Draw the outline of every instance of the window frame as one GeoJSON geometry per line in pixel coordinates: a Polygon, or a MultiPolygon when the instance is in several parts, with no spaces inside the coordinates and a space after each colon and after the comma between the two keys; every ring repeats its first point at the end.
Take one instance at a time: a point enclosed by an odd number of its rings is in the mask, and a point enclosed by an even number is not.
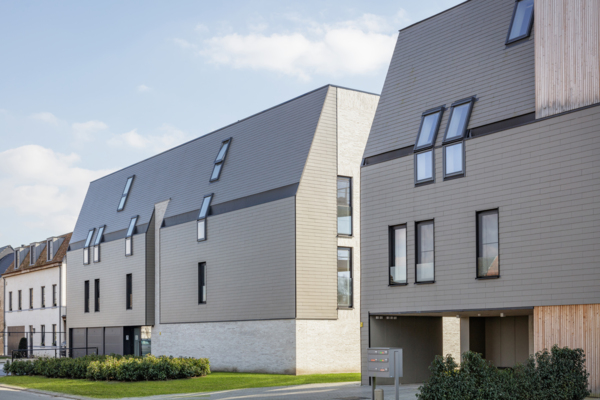
{"type": "Polygon", "coordinates": [[[442,147],[443,159],[443,180],[450,180],[456,178],[464,177],[466,174],[466,157],[465,140],[460,141],[454,141],[442,147]],[[461,171],[448,174],[446,171],[446,149],[453,146],[457,145],[460,144],[462,149],[462,164],[461,171]]]}
{"type": "Polygon", "coordinates": [[[337,225],[336,229],[337,231],[337,235],[341,237],[353,237],[354,230],[353,229],[353,210],[354,212],[353,203],[353,178],[349,176],[338,175],[336,179],[336,208],[337,206],[337,183],[340,178],[347,179],[349,183],[349,197],[350,219],[350,234],[340,233],[339,230],[339,217],[336,211],[336,221],[337,225]]]}
{"type": "Polygon", "coordinates": [[[45,347],[45,325],[42,324],[41,327],[41,335],[40,346],[45,347]]]}
{"type": "Polygon", "coordinates": [[[96,312],[100,312],[100,279],[95,279],[94,282],[94,311],[96,312]]]}
{"type": "Polygon", "coordinates": [[[90,253],[89,249],[91,245],[94,233],[96,228],[91,228],[88,232],[84,246],[83,255],[83,264],[85,265],[89,265],[90,263],[90,253]],[[87,257],[87,261],[86,263],[86,259],[87,257]]]}
{"type": "Polygon", "coordinates": [[[415,268],[414,272],[415,274],[414,278],[415,284],[434,284],[435,282],[435,239],[435,219],[428,219],[428,220],[415,221],[415,257],[414,262],[415,268]],[[419,251],[420,240],[419,233],[418,229],[420,224],[424,223],[431,223],[433,226],[433,279],[429,281],[418,281],[417,268],[420,254],[419,251]]]}
{"type": "MultiPolygon", "coordinates": [[[[350,283],[351,281],[350,288],[350,306],[343,306],[345,305],[340,306],[339,302],[337,302],[337,309],[354,309],[354,293],[353,264],[354,258],[353,251],[353,247],[345,246],[337,246],[337,252],[341,249],[347,249],[349,252],[349,265],[350,283]]],[[[339,284],[339,274],[335,282],[339,284]]],[[[337,260],[336,261],[336,271],[337,269],[337,260]]]]}
{"type": "Polygon", "coordinates": [[[130,222],[127,228],[125,240],[125,255],[126,257],[135,255],[134,254],[133,249],[133,241],[132,239],[135,232],[137,226],[137,222],[139,218],[139,215],[134,215],[136,216],[131,217],[130,222]],[[127,246],[129,242],[129,254],[127,251],[127,246]]]}
{"type": "Polygon", "coordinates": [[[92,259],[93,263],[98,263],[101,261],[100,256],[100,244],[102,241],[106,225],[101,225],[103,226],[98,227],[98,231],[94,240],[93,247],[93,254],[92,259]]]}
{"type": "Polygon", "coordinates": [[[431,183],[435,183],[435,147],[427,150],[419,152],[414,154],[414,173],[415,187],[420,186],[431,183]],[[432,176],[426,179],[418,180],[418,166],[417,159],[420,154],[424,154],[430,152],[431,152],[432,176]]]}
{"type": "Polygon", "coordinates": [[[133,285],[132,278],[132,273],[128,273],[130,274],[126,274],[126,310],[132,310],[132,305],[133,301],[132,297],[133,293],[132,286],[133,285]]]}
{"type": "Polygon", "coordinates": [[[14,269],[17,270],[19,268],[20,264],[20,250],[16,250],[15,253],[15,265],[14,269]]]}
{"type": "Polygon", "coordinates": [[[13,311],[13,300],[12,293],[14,292],[10,291],[9,294],[9,311],[13,311]]]}
{"type": "Polygon", "coordinates": [[[57,346],[57,326],[56,324],[52,324],[52,346],[57,346]]]}
{"type": "Polygon", "coordinates": [[[127,202],[128,200],[129,193],[131,192],[134,180],[136,175],[135,174],[128,177],[127,177],[125,185],[121,196],[118,203],[117,212],[120,212],[124,210],[127,202]],[[131,178],[131,184],[130,182],[129,188],[127,188],[127,184],[131,178]],[[121,202],[122,200],[123,204],[121,207],[121,202]],[[125,198],[124,201],[123,198],[125,198]]]}
{"type": "Polygon", "coordinates": [[[46,245],[46,247],[47,261],[51,261],[53,258],[53,241],[52,239],[48,239],[46,245]]]}
{"type": "Polygon", "coordinates": [[[84,313],[89,313],[89,289],[89,280],[86,280],[84,283],[84,313]]]}
{"type": "Polygon", "coordinates": [[[406,223],[402,224],[393,225],[389,226],[389,253],[388,276],[388,286],[404,286],[408,285],[408,227],[406,223]],[[404,228],[405,232],[405,244],[404,242],[405,250],[407,255],[405,263],[405,275],[406,277],[405,282],[392,282],[390,270],[393,267],[395,267],[395,237],[397,228],[404,228]]]}
{"type": "Polygon", "coordinates": [[[46,308],[45,301],[45,286],[41,286],[41,308],[46,308]]]}
{"type": "Polygon", "coordinates": [[[18,290],[18,310],[21,311],[22,311],[22,290],[18,290]]]}
{"type": "Polygon", "coordinates": [[[515,0],[515,2],[512,15],[511,20],[507,34],[506,38],[505,45],[508,45],[529,37],[530,37],[535,17],[535,1],[534,4],[534,8],[531,16],[526,34],[517,37],[510,40],[510,36],[513,26],[519,3],[523,0],[515,0]]]}
{"type": "Polygon", "coordinates": [[[207,217],[210,215],[212,200],[214,196],[214,192],[204,196],[201,205],[197,219],[197,237],[196,235],[197,242],[202,242],[207,240],[207,217]],[[202,239],[200,239],[200,222],[203,222],[203,230],[204,230],[202,239]],[[202,212],[204,208],[204,204],[207,198],[209,198],[205,213],[202,212]]]}
{"type": "Polygon", "coordinates": [[[226,160],[229,149],[231,147],[232,137],[230,137],[221,142],[221,146],[213,164],[213,168],[209,182],[211,183],[219,180],[221,175],[224,164],[226,160]],[[224,153],[222,157],[218,157],[222,149],[225,144],[227,146],[224,153]],[[214,179],[213,177],[215,169],[219,165],[219,169],[216,177],[214,179]]]}
{"type": "Polygon", "coordinates": [[[500,274],[500,225],[499,208],[494,208],[490,209],[482,210],[476,212],[476,240],[475,275],[475,279],[478,280],[499,279],[501,275],[500,274]],[[488,213],[491,212],[495,212],[497,216],[498,226],[498,274],[493,276],[479,276],[478,259],[480,255],[479,251],[480,245],[480,227],[479,216],[484,213],[488,213]]]}
{"type": "Polygon", "coordinates": [[[207,278],[207,269],[206,262],[199,262],[198,265],[198,304],[207,304],[208,293],[207,278]],[[202,299],[202,289],[204,286],[206,293],[205,299],[202,299]]]}
{"type": "Polygon", "coordinates": [[[467,137],[468,127],[470,120],[474,104],[477,99],[474,95],[466,98],[458,100],[451,104],[448,121],[447,122],[443,140],[442,144],[447,144],[463,140],[467,137]],[[456,107],[464,105],[465,104],[469,104],[468,112],[467,112],[465,124],[464,128],[460,136],[457,136],[450,139],[447,138],[449,131],[451,121],[453,116],[453,112],[456,107]]]}
{"type": "Polygon", "coordinates": [[[413,152],[416,153],[422,150],[429,149],[435,147],[435,144],[445,109],[445,105],[443,105],[424,111],[421,116],[421,120],[414,147],[413,152]],[[436,113],[440,114],[435,127],[433,137],[431,143],[419,146],[418,145],[425,117],[436,113]]]}
{"type": "Polygon", "coordinates": [[[34,308],[33,305],[34,300],[33,302],[34,295],[33,288],[29,288],[29,309],[32,310],[34,308]]]}
{"type": "Polygon", "coordinates": [[[57,291],[56,293],[57,286],[58,285],[54,284],[52,286],[52,302],[53,306],[51,307],[57,307],[58,304],[57,299],[57,291]]]}
{"type": "Polygon", "coordinates": [[[29,254],[30,262],[30,266],[34,265],[36,261],[35,258],[35,245],[30,245],[29,248],[29,254]]]}

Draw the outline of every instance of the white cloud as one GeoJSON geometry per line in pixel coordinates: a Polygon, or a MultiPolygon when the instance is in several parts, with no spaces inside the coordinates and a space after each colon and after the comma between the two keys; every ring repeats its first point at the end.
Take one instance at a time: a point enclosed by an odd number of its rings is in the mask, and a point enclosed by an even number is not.
{"type": "Polygon", "coordinates": [[[143,84],[140,84],[137,88],[138,91],[141,92],[148,92],[152,89],[151,88],[143,84]]]}
{"type": "Polygon", "coordinates": [[[40,240],[48,236],[70,232],[74,226],[90,182],[113,171],[101,170],[94,171],[75,166],[81,159],[76,153],[62,154],[38,145],[27,145],[0,152],[0,210],[6,219],[16,216],[14,224],[25,225],[32,231],[30,241],[40,240]]]}
{"type": "Polygon", "coordinates": [[[79,140],[83,140],[85,141],[93,139],[93,135],[99,131],[107,129],[108,127],[105,123],[95,120],[82,123],[73,123],[72,128],[75,135],[79,140]]]}
{"type": "Polygon", "coordinates": [[[30,118],[38,120],[55,126],[59,124],[60,120],[50,112],[39,112],[41,113],[36,113],[31,115],[30,118]]]}
{"type": "Polygon", "coordinates": [[[108,144],[115,147],[130,147],[135,149],[147,151],[155,153],[161,152],[183,143],[191,139],[191,136],[184,132],[168,124],[164,124],[158,129],[160,133],[156,135],[143,136],[137,132],[137,128],[125,133],[113,136],[112,138],[108,140],[108,144]]]}
{"type": "Polygon", "coordinates": [[[184,49],[188,49],[192,48],[193,49],[197,49],[197,46],[183,39],[177,38],[173,39],[173,40],[175,44],[184,49]]]}

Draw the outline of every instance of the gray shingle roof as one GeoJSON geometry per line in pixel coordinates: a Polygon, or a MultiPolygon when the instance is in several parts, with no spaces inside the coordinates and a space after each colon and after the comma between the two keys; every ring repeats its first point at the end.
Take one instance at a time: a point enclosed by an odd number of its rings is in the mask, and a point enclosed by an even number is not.
{"type": "Polygon", "coordinates": [[[132,215],[139,215],[138,225],[148,223],[156,203],[171,199],[165,218],[198,209],[205,194],[214,193],[213,206],[228,201],[299,182],[320,116],[328,88],[326,86],[267,110],[94,181],[90,185],[76,224],[71,243],[84,240],[89,229],[106,225],[106,233],[126,229],[132,215]],[[209,183],[214,162],[223,140],[233,138],[219,181],[209,183]],[[130,175],[136,175],[124,210],[117,213],[117,207],[127,179],[130,175]]]}
{"type": "Polygon", "coordinates": [[[0,261],[0,275],[3,274],[12,263],[14,258],[14,253],[10,253],[1,258],[0,261]]]}

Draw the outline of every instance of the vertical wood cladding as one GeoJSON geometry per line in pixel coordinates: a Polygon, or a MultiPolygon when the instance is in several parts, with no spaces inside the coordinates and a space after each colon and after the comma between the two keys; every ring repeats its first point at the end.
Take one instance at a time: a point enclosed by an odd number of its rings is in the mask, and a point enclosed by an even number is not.
{"type": "Polygon", "coordinates": [[[546,0],[535,2],[535,50],[536,116],[539,118],[586,106],[600,102],[600,2],[596,0],[546,0]]]}

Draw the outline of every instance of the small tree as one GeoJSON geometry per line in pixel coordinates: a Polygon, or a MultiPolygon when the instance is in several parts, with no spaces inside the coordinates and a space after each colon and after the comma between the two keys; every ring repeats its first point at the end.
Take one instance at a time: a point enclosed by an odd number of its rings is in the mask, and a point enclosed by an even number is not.
{"type": "Polygon", "coordinates": [[[27,356],[27,339],[24,337],[23,336],[20,340],[18,347],[18,351],[19,350],[15,355],[15,358],[26,358],[27,356]]]}

